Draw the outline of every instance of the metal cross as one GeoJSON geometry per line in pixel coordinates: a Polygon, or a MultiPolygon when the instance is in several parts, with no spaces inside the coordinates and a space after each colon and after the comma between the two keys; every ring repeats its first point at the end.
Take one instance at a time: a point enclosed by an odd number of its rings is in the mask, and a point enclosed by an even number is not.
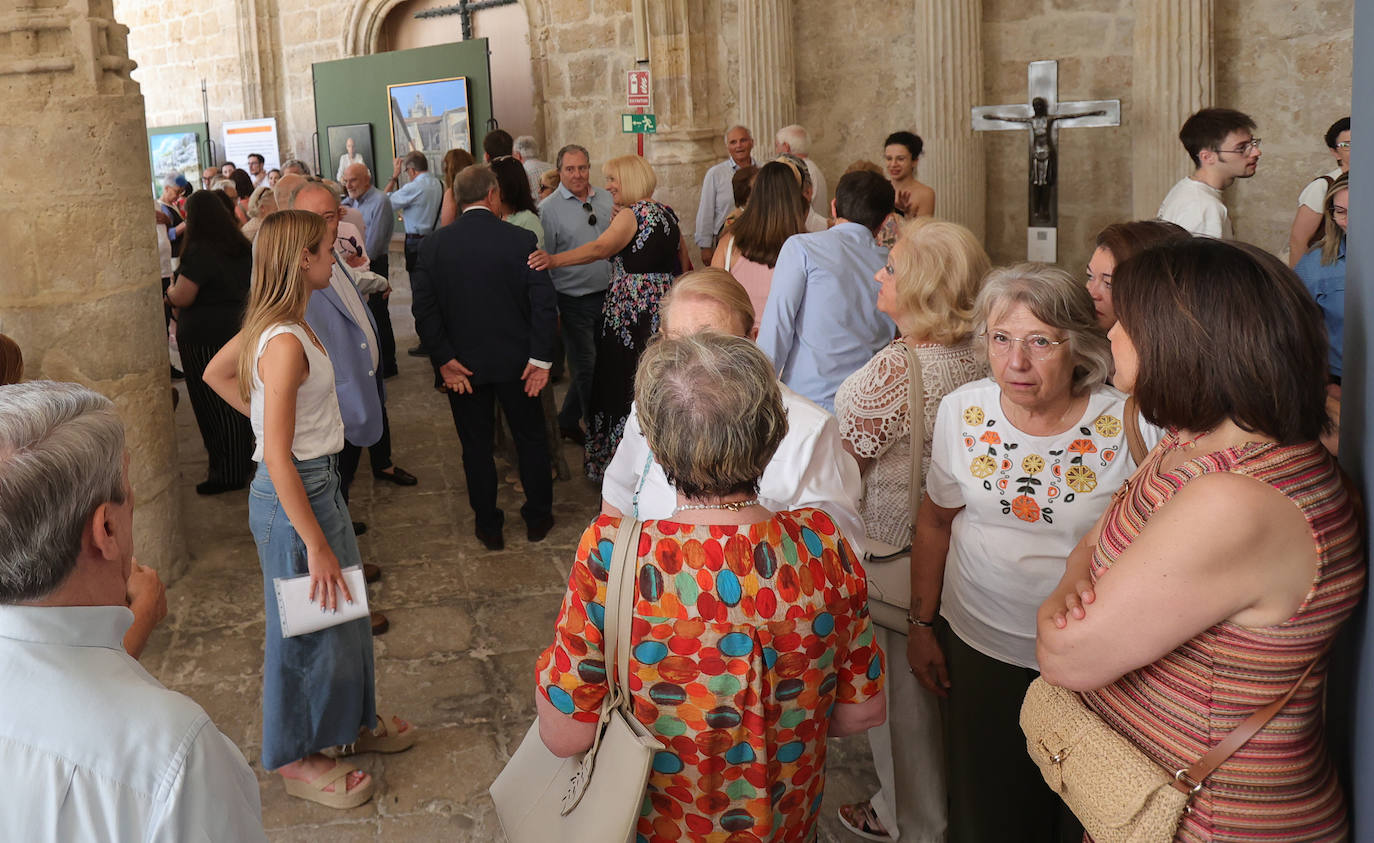
{"type": "Polygon", "coordinates": [[[1028,68],[1029,104],[973,107],[972,112],[973,129],[984,131],[1029,129],[1029,224],[1031,229],[1028,250],[1032,259],[1054,262],[1056,249],[1054,230],[1057,224],[1057,136],[1059,128],[1120,126],[1120,100],[1058,102],[1058,62],[1053,60],[1030,62],[1028,68]]]}
{"type": "Polygon", "coordinates": [[[459,15],[461,20],[463,40],[471,40],[473,36],[472,23],[472,14],[477,11],[516,4],[520,0],[459,0],[455,5],[430,9],[416,13],[413,17],[420,19],[455,15],[459,15]]]}

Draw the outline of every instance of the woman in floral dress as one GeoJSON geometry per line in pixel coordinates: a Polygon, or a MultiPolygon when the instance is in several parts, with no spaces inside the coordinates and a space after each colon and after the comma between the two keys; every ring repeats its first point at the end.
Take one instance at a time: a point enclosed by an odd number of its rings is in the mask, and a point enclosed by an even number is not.
{"type": "MultiPolygon", "coordinates": [[[[1017,718],[1026,687],[1039,674],[1035,654],[1037,610],[1064,574],[1064,560],[1107,507],[1112,494],[1135,469],[1125,433],[1125,395],[1105,383],[1112,366],[1109,343],[1097,323],[1092,299],[1084,287],[1060,269],[1040,264],[1022,264],[990,272],[977,299],[975,324],[993,376],[963,386],[944,397],[936,418],[925,497],[918,513],[912,556],[912,594],[907,659],[919,683],[944,699],[943,723],[949,803],[949,841],[1081,840],[1082,831],[1026,754],[1017,718]],[[994,793],[998,810],[987,810],[994,793]]],[[[1144,439],[1152,446],[1160,437],[1158,429],[1142,424],[1144,439]]]]}
{"type": "Polygon", "coordinates": [[[633,400],[634,375],[640,353],[657,329],[659,303],[676,276],[691,266],[674,210],[651,199],[657,182],[651,166],[640,156],[630,155],[612,159],[605,164],[606,188],[618,209],[608,229],[595,241],[565,252],[549,254],[541,250],[531,254],[529,265],[536,269],[559,268],[610,259],[612,275],[605,300],[588,411],[589,425],[586,442],[585,470],[588,477],[599,483],[619,441],[633,400]]]}

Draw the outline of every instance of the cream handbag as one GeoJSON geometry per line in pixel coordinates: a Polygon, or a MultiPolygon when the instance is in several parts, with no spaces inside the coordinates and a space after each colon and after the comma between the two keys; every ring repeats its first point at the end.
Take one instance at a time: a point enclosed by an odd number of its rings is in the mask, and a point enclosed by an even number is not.
{"type": "Polygon", "coordinates": [[[628,680],[635,587],[636,553],[642,523],[625,518],[617,531],[608,578],[604,621],[603,652],[608,663],[609,691],[604,699],[594,745],[583,754],[561,759],[548,750],[540,737],[537,719],[510,760],[489,789],[502,827],[510,843],[619,843],[633,839],[653,758],[663,744],[635,718],[628,680]]]}

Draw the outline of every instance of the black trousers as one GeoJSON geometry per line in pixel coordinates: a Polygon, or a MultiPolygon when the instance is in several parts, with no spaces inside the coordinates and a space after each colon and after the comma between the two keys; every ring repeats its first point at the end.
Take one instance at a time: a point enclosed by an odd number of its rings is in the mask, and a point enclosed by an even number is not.
{"type": "Polygon", "coordinates": [[[178,344],[187,391],[195,418],[208,458],[208,481],[238,488],[247,485],[256,467],[252,458],[255,442],[249,419],[224,402],[202,379],[207,364],[220,349],[216,346],[206,346],[185,342],[179,339],[178,344]]]}
{"type": "MultiPolygon", "coordinates": [[[[356,445],[346,440],[339,457],[340,487],[346,502],[349,498],[349,490],[360,463],[363,446],[356,445]]],[[[391,441],[389,423],[385,408],[383,406],[382,433],[377,442],[368,447],[370,464],[374,473],[382,471],[392,466],[391,455],[391,441]]]]}
{"type": "MultiPolygon", "coordinates": [[[[387,300],[382,293],[372,293],[367,298],[367,304],[376,322],[380,361],[383,377],[390,377],[398,373],[395,338],[387,300]]],[[[371,258],[369,270],[389,280],[389,254],[371,258]]]]}
{"type": "Polygon", "coordinates": [[[463,451],[463,463],[470,504],[475,514],[477,528],[486,533],[500,531],[505,516],[497,506],[497,477],[493,454],[495,403],[499,401],[510,427],[517,452],[519,474],[527,499],[520,512],[527,524],[545,524],[552,516],[552,489],[551,463],[544,425],[544,415],[540,398],[525,395],[522,381],[515,381],[477,385],[471,394],[448,393],[450,407],[463,451]]]}

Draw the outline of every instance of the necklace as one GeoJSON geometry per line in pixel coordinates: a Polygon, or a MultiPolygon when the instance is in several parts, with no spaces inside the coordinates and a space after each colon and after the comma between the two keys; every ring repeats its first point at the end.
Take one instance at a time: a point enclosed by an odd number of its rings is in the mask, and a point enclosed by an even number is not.
{"type": "Polygon", "coordinates": [[[1180,440],[1175,442],[1173,447],[1188,450],[1194,449],[1200,440],[1215,431],[1214,429],[1205,431],[1195,436],[1191,439],[1185,442],[1180,440]]]}
{"type": "Polygon", "coordinates": [[[743,509],[759,504],[759,500],[757,497],[750,500],[711,504],[693,504],[681,505],[676,508],[677,512],[692,510],[726,510],[732,512],[737,512],[743,509]]]}

